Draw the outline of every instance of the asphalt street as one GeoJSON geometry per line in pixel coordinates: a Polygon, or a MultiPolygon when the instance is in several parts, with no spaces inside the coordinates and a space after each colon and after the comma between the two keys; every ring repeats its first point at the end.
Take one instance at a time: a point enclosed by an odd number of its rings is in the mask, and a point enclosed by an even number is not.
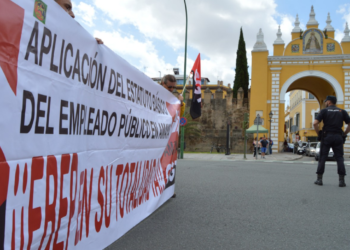
{"type": "MultiPolygon", "coordinates": [[[[350,249],[350,178],[346,188],[339,188],[336,166],[327,162],[324,178],[324,186],[317,186],[313,184],[316,178],[316,162],[312,163],[312,158],[304,157],[297,162],[264,162],[218,161],[179,160],[176,177],[176,199],[171,199],[151,215],[106,249],[209,249],[228,249],[241,250],[262,249],[295,250],[350,249]],[[304,162],[309,159],[309,164],[304,162]]],[[[350,166],[346,166],[348,173],[350,166]]]]}

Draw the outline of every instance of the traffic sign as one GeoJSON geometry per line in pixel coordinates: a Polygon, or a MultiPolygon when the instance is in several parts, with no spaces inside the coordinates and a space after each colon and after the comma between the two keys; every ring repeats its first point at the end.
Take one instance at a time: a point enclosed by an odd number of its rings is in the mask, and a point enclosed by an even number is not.
{"type": "Polygon", "coordinates": [[[255,118],[254,123],[254,125],[262,125],[262,119],[261,118],[257,119],[259,118],[255,118]],[[258,121],[259,119],[259,123],[258,121]]]}
{"type": "Polygon", "coordinates": [[[187,119],[185,117],[181,117],[180,120],[180,126],[185,126],[187,123],[187,119]]]}

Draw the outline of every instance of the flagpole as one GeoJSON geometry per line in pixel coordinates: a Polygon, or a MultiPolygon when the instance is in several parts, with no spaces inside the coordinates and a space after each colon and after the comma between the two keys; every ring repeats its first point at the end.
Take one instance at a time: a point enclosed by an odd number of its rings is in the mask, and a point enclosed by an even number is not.
{"type": "Polygon", "coordinates": [[[185,85],[183,85],[183,89],[181,94],[183,97],[185,89],[187,85],[191,74],[190,73],[185,83],[185,85]]]}
{"type": "MultiPolygon", "coordinates": [[[[185,41],[185,48],[184,65],[184,76],[183,78],[185,81],[186,77],[186,71],[187,53],[187,33],[188,21],[187,10],[186,1],[184,0],[185,9],[186,17],[186,24],[185,41]]],[[[180,148],[180,159],[183,159],[184,143],[184,126],[181,126],[181,131],[180,148]]],[[[183,92],[183,98],[185,102],[185,92],[183,92]]],[[[186,82],[184,82],[184,89],[186,86],[186,82]]]]}

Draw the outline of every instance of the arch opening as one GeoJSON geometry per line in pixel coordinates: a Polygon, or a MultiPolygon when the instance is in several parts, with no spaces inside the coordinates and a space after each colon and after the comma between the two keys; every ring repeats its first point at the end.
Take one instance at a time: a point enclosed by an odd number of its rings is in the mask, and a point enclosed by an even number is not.
{"type": "Polygon", "coordinates": [[[328,74],[321,71],[309,70],[311,71],[304,71],[294,75],[291,77],[284,83],[280,93],[280,102],[283,103],[285,102],[285,94],[289,91],[296,89],[300,89],[305,90],[312,93],[316,96],[320,103],[325,99],[327,95],[334,95],[338,98],[337,104],[344,104],[344,95],[343,90],[341,86],[337,80],[332,76],[328,74]]]}

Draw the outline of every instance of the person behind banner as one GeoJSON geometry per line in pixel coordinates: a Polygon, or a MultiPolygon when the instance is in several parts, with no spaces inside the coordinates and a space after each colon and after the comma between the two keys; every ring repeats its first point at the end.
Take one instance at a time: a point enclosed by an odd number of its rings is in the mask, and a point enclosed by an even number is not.
{"type": "Polygon", "coordinates": [[[319,140],[321,140],[320,154],[317,171],[317,179],[314,183],[321,186],[323,185],[322,178],[324,173],[325,167],[325,162],[329,152],[330,148],[332,148],[334,153],[335,158],[337,162],[338,173],[339,177],[339,187],[345,187],[346,185],[344,179],[346,172],[344,164],[344,160],[343,156],[344,152],[343,145],[345,143],[345,139],[347,135],[350,131],[350,117],[346,111],[335,106],[337,99],[335,96],[327,96],[325,100],[325,104],[326,108],[321,110],[317,117],[315,119],[313,125],[316,132],[319,136],[319,140]],[[344,133],[342,130],[343,124],[344,122],[348,125],[344,133]],[[321,131],[318,126],[321,121],[323,121],[324,125],[321,131]]]}
{"type": "MultiPolygon", "coordinates": [[[[72,18],[75,18],[74,11],[73,13],[72,7],[73,9],[71,0],[55,0],[55,2],[61,6],[72,18]]],[[[95,38],[98,44],[103,44],[103,41],[101,39],[97,38],[95,38]]]]}
{"type": "MultiPolygon", "coordinates": [[[[165,75],[161,80],[161,85],[165,88],[172,93],[173,91],[176,87],[177,83],[176,79],[174,75],[168,74],[169,75],[165,75]]],[[[180,117],[184,117],[183,116],[185,109],[186,104],[183,101],[183,97],[180,93],[178,97],[178,98],[181,103],[181,106],[180,117]]]]}

